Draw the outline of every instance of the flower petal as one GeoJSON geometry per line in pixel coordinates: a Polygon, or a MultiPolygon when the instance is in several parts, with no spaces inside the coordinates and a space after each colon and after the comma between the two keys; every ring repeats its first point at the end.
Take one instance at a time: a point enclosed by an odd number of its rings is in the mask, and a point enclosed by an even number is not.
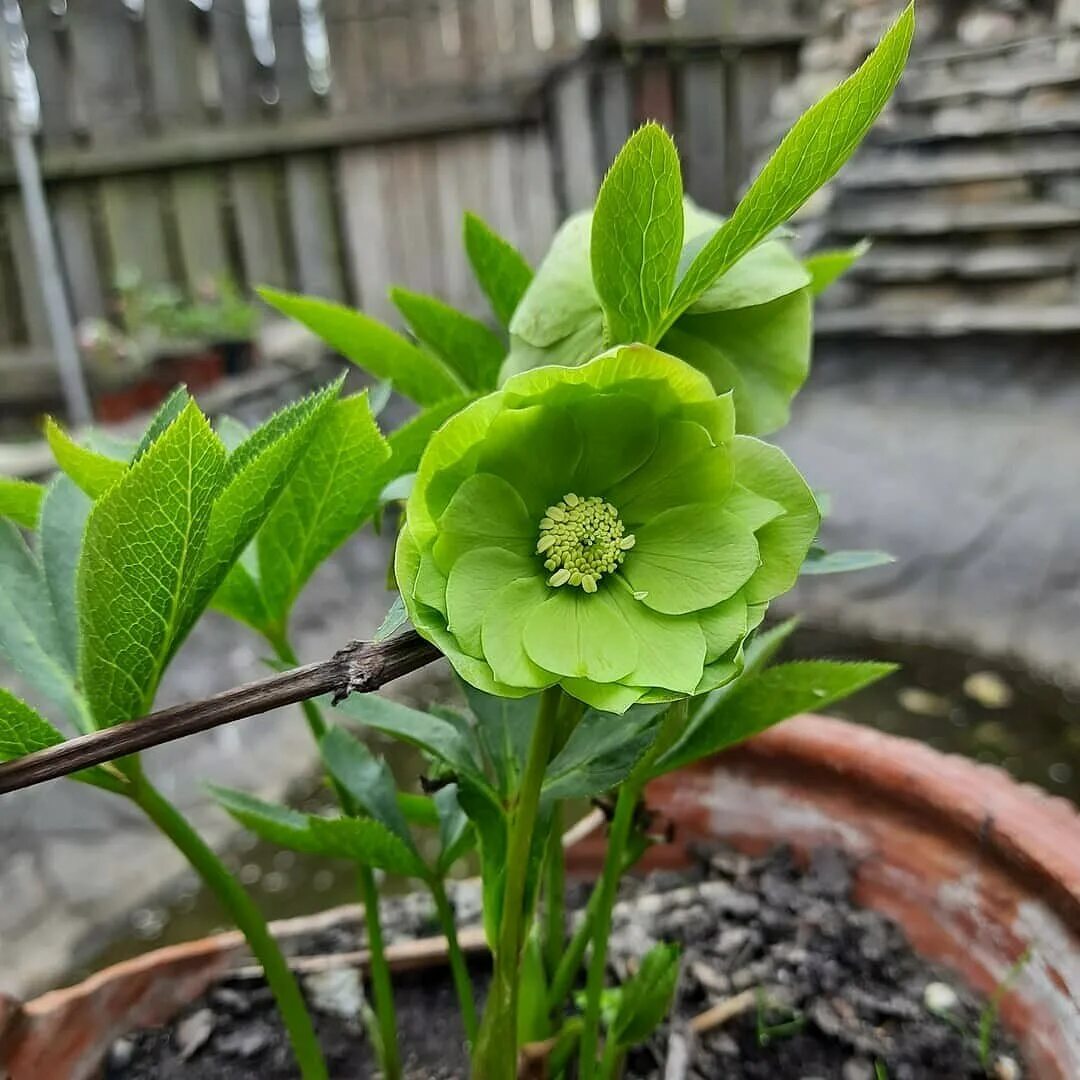
{"type": "Polygon", "coordinates": [[[420,562],[413,588],[413,596],[420,602],[436,610],[445,618],[446,614],[446,602],[447,576],[439,568],[430,552],[426,552],[421,555],[420,562]]]}
{"type": "Polygon", "coordinates": [[[739,592],[730,598],[704,611],[698,613],[698,618],[707,644],[707,658],[710,663],[720,656],[726,653],[744,637],[747,632],[747,607],[744,596],[739,592]]]}
{"type": "Polygon", "coordinates": [[[582,451],[571,490],[583,496],[600,495],[642,466],[651,455],[658,439],[658,421],[651,408],[645,401],[627,394],[603,394],[590,397],[573,405],[572,414],[582,439],[582,451]]]}
{"type": "Polygon", "coordinates": [[[665,688],[682,693],[692,693],[700,680],[706,657],[706,639],[696,616],[675,616],[660,614],[634,598],[628,586],[617,580],[606,591],[616,605],[638,642],[638,663],[622,681],[636,686],[665,688]]]}
{"type": "MultiPolygon", "coordinates": [[[[509,584],[523,577],[534,576],[542,584],[543,569],[537,558],[522,556],[498,547],[475,548],[462,555],[454,564],[445,585],[445,608],[450,632],[456,636],[464,650],[479,658],[485,655],[482,645],[481,630],[485,613],[495,594],[509,584]]],[[[424,600],[417,589],[418,598],[424,600]]]]}
{"type": "Polygon", "coordinates": [[[479,471],[498,475],[510,483],[524,499],[531,516],[537,523],[545,508],[572,489],[572,479],[581,457],[582,441],[569,410],[532,406],[527,408],[507,410],[492,423],[484,442],[479,463],[479,471]]]}
{"type": "Polygon", "coordinates": [[[582,679],[564,679],[561,685],[564,690],[574,697],[597,710],[621,715],[640,700],[645,690],[640,687],[627,686],[621,683],[597,683],[582,679]]]}
{"type": "Polygon", "coordinates": [[[702,678],[695,691],[695,696],[707,693],[729,683],[741,673],[741,666],[729,660],[721,658],[706,666],[702,678]]]}
{"type": "Polygon", "coordinates": [[[701,504],[680,507],[666,511],[636,531],[637,542],[622,567],[622,574],[651,609],[668,614],[683,614],[708,608],[730,597],[748,581],[760,564],[758,546],[753,533],[740,519],[715,505],[701,504]]]}
{"type": "Polygon", "coordinates": [[[588,679],[603,683],[616,682],[633,670],[638,660],[638,642],[605,589],[593,594],[585,594],[574,587],[549,590],[549,598],[529,615],[524,625],[524,643],[527,653],[537,665],[567,677],[588,679]]]}
{"type": "Polygon", "coordinates": [[[477,548],[496,546],[524,556],[529,555],[535,543],[537,523],[532,520],[520,495],[506,480],[488,473],[478,473],[465,479],[454,495],[440,521],[433,552],[437,564],[444,573],[449,573],[457,559],[466,552],[477,548]]]}
{"type": "Polygon", "coordinates": [[[811,490],[795,467],[779,448],[747,436],[739,436],[732,442],[737,482],[755,493],[778,502],[786,512],[757,531],[756,535],[761,550],[762,564],[746,587],[746,599],[750,604],[768,601],[785,592],[794,585],[805,557],[820,525],[820,512],[811,490]]]}
{"type": "Polygon", "coordinates": [[[617,508],[624,523],[631,529],[669,509],[690,503],[721,502],[731,488],[733,466],[729,449],[715,446],[705,427],[690,421],[673,421],[662,425],[656,446],[648,461],[607,493],[607,497],[617,508]]]}
{"type": "Polygon", "coordinates": [[[743,485],[736,483],[724,503],[724,508],[740,517],[752,531],[756,532],[770,522],[786,513],[785,507],[773,500],[765,498],[751,491],[743,485]]]}
{"type": "Polygon", "coordinates": [[[526,625],[531,614],[541,609],[552,592],[540,577],[525,577],[506,585],[491,598],[483,617],[482,636],[483,652],[496,678],[511,685],[539,689],[553,684],[558,680],[556,675],[534,663],[524,648],[522,626],[526,625]]]}

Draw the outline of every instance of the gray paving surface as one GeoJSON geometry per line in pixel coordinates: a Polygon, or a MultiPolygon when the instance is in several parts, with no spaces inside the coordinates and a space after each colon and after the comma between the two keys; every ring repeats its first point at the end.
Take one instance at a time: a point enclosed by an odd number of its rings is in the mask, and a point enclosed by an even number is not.
{"type": "MultiPolygon", "coordinates": [[[[846,577],[808,579],[782,605],[818,621],[881,634],[944,642],[994,654],[1011,654],[1064,680],[1080,683],[1080,375],[1070,371],[1067,354],[1058,364],[1019,352],[1020,361],[1004,366],[973,347],[964,354],[954,346],[948,356],[883,356],[877,347],[847,354],[843,363],[821,362],[782,440],[814,484],[832,494],[833,514],[825,533],[833,547],[882,547],[900,558],[896,566],[846,577]]],[[[110,927],[184,869],[179,858],[124,802],[80,785],[62,782],[2,799],[0,815],[0,990],[28,992],[59,979],[98,927],[110,927]]],[[[147,755],[148,768],[215,844],[229,833],[229,822],[201,794],[199,785],[207,779],[274,795],[313,764],[308,732],[294,709],[193,738],[147,755]]],[[[371,632],[383,614],[386,543],[368,535],[355,539],[324,567],[301,602],[296,623],[298,650],[305,660],[327,655],[345,640],[371,632]]],[[[160,695],[161,704],[198,697],[260,675],[262,651],[254,636],[215,615],[201,624],[171,670],[160,695]]]]}

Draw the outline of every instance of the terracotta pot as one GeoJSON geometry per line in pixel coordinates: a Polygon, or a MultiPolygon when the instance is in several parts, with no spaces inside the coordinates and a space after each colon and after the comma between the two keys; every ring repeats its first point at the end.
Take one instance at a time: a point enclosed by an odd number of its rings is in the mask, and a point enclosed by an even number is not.
{"type": "MultiPolygon", "coordinates": [[[[676,825],[676,841],[649,852],[651,867],[686,864],[689,844],[719,838],[750,852],[787,842],[804,854],[823,843],[841,847],[857,859],[857,900],[896,919],[919,951],[949,967],[974,988],[988,994],[1029,944],[1034,954],[1002,1006],[1001,1020],[1019,1039],[1035,1080],[1073,1080],[1080,1075],[1080,815],[1071,805],[1011,780],[1001,771],[937,752],[924,745],[826,718],[802,716],[722,756],[656,782],[649,791],[650,805],[676,825]]],[[[83,1080],[92,1075],[115,1037],[141,1025],[163,1023],[239,962],[244,950],[238,935],[228,934],[158,951],[103,971],[77,986],[44,995],[19,1009],[0,1005],[0,1063],[15,1080],[83,1080]]],[[[572,872],[592,875],[599,865],[603,841],[595,835],[574,846],[567,861],[572,872]]],[[[352,908],[317,917],[322,924],[358,915],[352,908]]],[[[311,928],[312,919],[278,925],[282,934],[311,928]]]]}

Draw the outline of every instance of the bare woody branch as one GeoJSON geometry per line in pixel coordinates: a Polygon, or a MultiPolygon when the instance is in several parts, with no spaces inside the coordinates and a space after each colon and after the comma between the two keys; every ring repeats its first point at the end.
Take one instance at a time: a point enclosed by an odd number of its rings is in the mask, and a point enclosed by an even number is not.
{"type": "Polygon", "coordinates": [[[383,643],[353,642],[328,659],[240,686],[204,700],[174,706],[112,727],[75,738],[0,765],[0,794],[26,788],[230,722],[331,693],[335,703],[350,694],[370,692],[441,657],[439,651],[412,630],[383,643]]]}

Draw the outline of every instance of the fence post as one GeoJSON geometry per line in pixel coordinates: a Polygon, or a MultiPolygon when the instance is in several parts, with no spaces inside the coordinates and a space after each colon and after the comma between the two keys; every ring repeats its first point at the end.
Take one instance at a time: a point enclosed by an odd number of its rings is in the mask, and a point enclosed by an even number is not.
{"type": "Polygon", "coordinates": [[[0,10],[0,102],[6,104],[7,128],[24,208],[29,236],[38,273],[41,294],[70,422],[74,424],[88,424],[92,419],[91,404],[79,358],[72,320],[65,293],[32,133],[19,114],[13,69],[13,55],[18,11],[7,0],[3,0],[0,10]]]}

